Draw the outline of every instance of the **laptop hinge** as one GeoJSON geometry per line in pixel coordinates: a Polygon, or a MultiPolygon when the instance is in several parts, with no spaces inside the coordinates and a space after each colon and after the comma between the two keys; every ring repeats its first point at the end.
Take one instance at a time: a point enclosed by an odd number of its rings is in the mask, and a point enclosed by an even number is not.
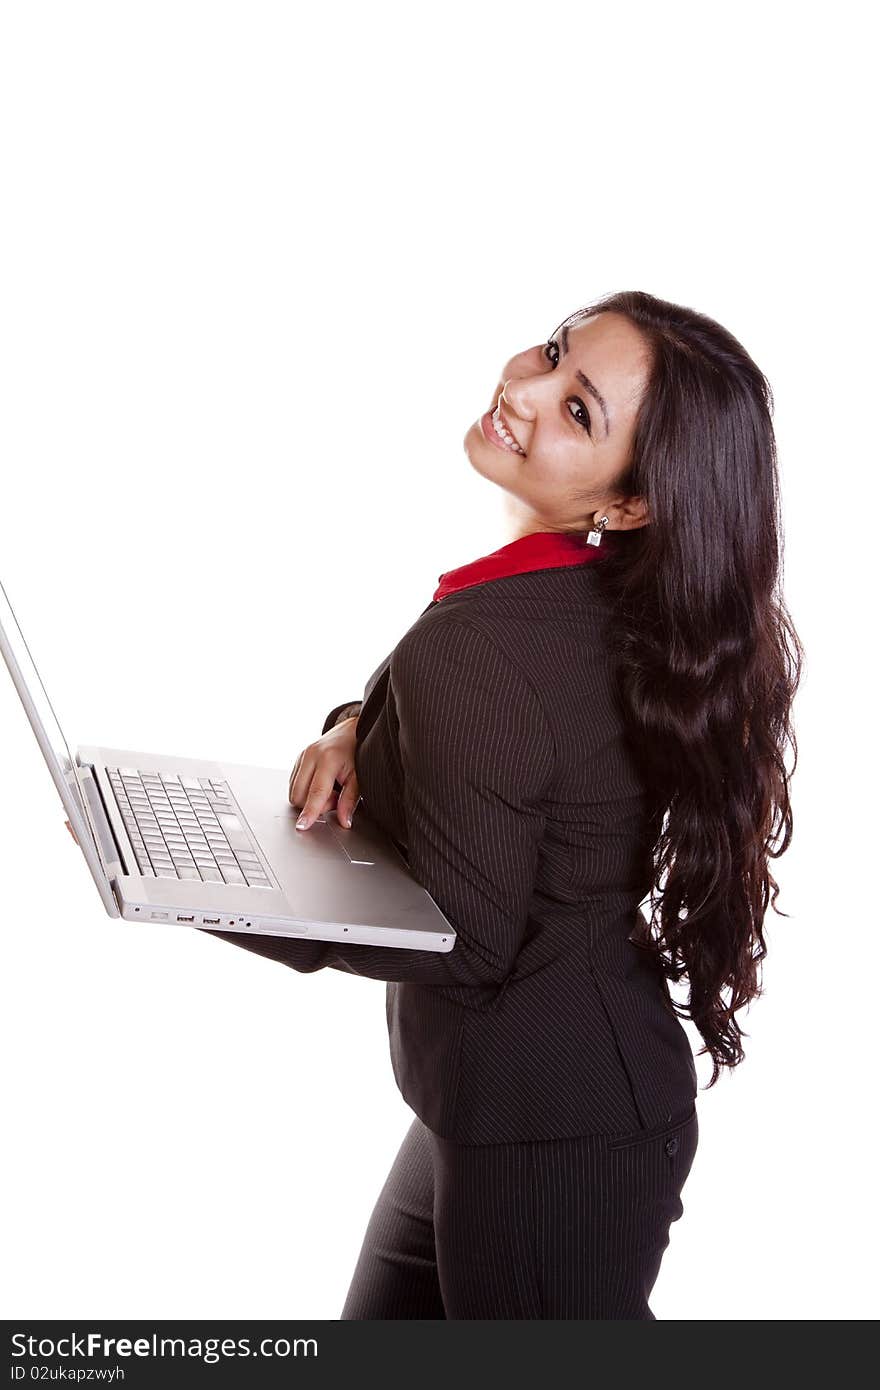
{"type": "Polygon", "coordinates": [[[87,802],[108,875],[111,879],[115,876],[125,875],[129,872],[125,865],[125,858],[114,833],[99,784],[93,774],[93,767],[78,765],[77,774],[87,802]]]}

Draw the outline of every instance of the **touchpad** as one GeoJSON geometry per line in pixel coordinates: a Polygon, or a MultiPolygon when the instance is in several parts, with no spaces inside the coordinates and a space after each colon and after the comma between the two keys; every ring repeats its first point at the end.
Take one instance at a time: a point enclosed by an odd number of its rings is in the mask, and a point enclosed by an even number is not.
{"type": "Polygon", "coordinates": [[[376,861],[375,851],[367,835],[356,828],[343,829],[338,820],[335,811],[327,811],[317,820],[323,820],[334,840],[351,864],[374,865],[376,861]]]}

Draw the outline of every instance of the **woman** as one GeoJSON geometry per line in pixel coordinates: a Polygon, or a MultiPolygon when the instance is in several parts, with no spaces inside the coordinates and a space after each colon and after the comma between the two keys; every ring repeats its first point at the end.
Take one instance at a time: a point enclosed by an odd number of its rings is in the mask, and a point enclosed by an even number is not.
{"type": "Polygon", "coordinates": [[[731,334],[701,314],[636,291],[610,295],[573,315],[550,340],[509,360],[488,411],[463,439],[471,465],[505,492],[512,539],[497,551],[444,574],[430,602],[366,685],[363,701],[336,707],[292,771],[290,793],[303,833],[328,808],[346,825],[365,812],[387,831],[458,933],[450,953],[212,933],[306,973],[326,966],[388,981],[387,1012],[394,1077],[416,1114],[372,1214],[341,1318],[654,1318],[648,1303],[697,1147],[696,1069],[680,1015],[693,1020],[713,1061],[710,1085],[744,1058],[736,1013],[758,995],[764,912],[778,891],[767,861],[789,847],[792,825],[784,744],[797,748],[789,718],[803,651],[776,586],[779,572],[778,484],[769,385],[731,334]],[[667,982],[688,977],[688,1003],[673,1002],[667,982]]]}

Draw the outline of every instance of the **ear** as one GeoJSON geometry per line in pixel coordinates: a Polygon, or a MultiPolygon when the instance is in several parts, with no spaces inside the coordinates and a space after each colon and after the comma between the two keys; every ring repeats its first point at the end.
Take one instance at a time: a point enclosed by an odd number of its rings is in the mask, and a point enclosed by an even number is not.
{"type": "Polygon", "coordinates": [[[621,530],[635,529],[650,523],[647,504],[644,498],[640,496],[633,496],[615,504],[614,528],[621,530]]]}

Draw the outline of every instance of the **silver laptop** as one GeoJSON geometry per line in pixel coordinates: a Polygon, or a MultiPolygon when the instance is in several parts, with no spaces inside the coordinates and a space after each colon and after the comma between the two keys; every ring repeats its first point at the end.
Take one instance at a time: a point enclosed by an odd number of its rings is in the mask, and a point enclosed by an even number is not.
{"type": "Polygon", "coordinates": [[[303,833],[294,829],[298,812],[288,801],[289,771],[94,746],[78,747],[73,758],[5,592],[0,583],[0,648],[107,913],[130,922],[143,922],[446,952],[453,948],[456,933],[426,890],[417,883],[394,844],[359,805],[352,827],[345,831],[330,810],[303,833]]]}

